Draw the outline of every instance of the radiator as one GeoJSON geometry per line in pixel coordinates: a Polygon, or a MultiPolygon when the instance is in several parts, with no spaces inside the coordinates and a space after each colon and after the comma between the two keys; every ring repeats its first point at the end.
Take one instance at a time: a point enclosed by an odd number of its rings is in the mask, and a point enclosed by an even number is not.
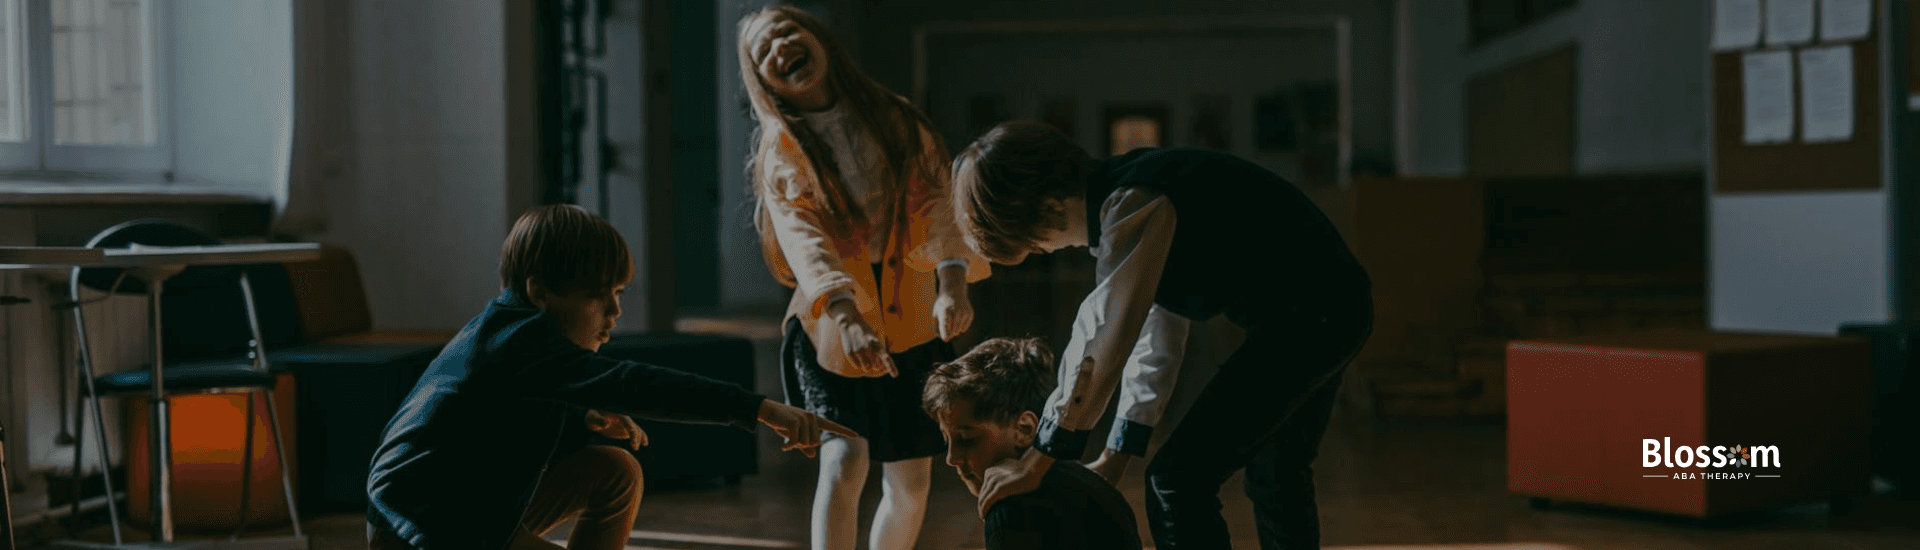
{"type": "MultiPolygon", "coordinates": [[[[73,412],[83,387],[75,374],[76,347],[71,311],[54,311],[51,306],[66,299],[65,270],[0,271],[0,293],[30,298],[31,302],[0,308],[0,404],[0,418],[8,428],[7,460],[16,483],[26,477],[71,470],[73,461],[72,438],[81,435],[73,412]]],[[[142,367],[149,357],[147,307],[145,297],[125,295],[102,299],[104,294],[89,291],[81,297],[89,302],[81,306],[89,326],[88,335],[97,374],[142,367]]],[[[117,399],[103,402],[108,435],[116,464],[123,463],[122,417],[117,399]]],[[[98,440],[89,427],[84,470],[98,472],[98,440]]]]}

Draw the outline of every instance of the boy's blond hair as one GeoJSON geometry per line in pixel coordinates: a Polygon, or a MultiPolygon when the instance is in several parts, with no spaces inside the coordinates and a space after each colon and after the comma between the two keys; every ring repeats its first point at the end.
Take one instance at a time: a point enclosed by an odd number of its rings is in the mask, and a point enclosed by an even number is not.
{"type": "Polygon", "coordinates": [[[1087,152],[1049,124],[1024,120],[999,123],[968,146],[955,158],[952,197],[955,219],[969,248],[996,263],[1015,264],[1039,242],[1042,231],[1066,229],[1068,215],[1077,214],[1047,207],[1049,198],[1058,203],[1084,193],[1086,176],[1091,172],[1092,162],[1087,152]]]}
{"type": "Polygon", "coordinates": [[[619,232],[605,220],[577,206],[560,204],[534,207],[518,218],[503,245],[500,267],[501,283],[523,299],[530,298],[527,281],[538,278],[544,287],[560,294],[610,289],[629,280],[634,272],[629,250],[619,232]]]}

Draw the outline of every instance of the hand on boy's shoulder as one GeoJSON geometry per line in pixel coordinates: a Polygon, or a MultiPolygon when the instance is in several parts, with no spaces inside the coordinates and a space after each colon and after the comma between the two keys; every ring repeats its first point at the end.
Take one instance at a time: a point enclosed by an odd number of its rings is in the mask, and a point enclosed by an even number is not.
{"type": "Polygon", "coordinates": [[[1030,448],[1019,457],[1003,460],[986,469],[981,481],[978,499],[978,512],[983,519],[1003,499],[1032,492],[1038,488],[1055,460],[1035,448],[1030,448]]]}

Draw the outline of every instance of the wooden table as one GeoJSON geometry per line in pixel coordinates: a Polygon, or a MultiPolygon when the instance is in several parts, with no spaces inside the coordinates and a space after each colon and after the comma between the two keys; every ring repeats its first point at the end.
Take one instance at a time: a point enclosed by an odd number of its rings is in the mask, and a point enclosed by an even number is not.
{"type": "MultiPolygon", "coordinates": [[[[51,267],[112,267],[129,268],[134,276],[144,279],[156,290],[160,283],[189,266],[275,263],[316,260],[322,251],[317,243],[267,243],[174,247],[151,247],[138,245],[117,249],[97,249],[74,247],[0,247],[0,269],[27,269],[51,267]]],[[[154,514],[153,545],[122,545],[118,532],[113,534],[116,543],[109,545],[72,541],[56,542],[55,548],[83,549],[106,548],[223,548],[230,547],[307,549],[308,542],[295,521],[293,538],[218,541],[195,541],[175,543],[171,518],[170,443],[164,428],[169,421],[163,385],[160,341],[156,337],[152,344],[149,430],[155,451],[151,462],[152,498],[154,514]]],[[[161,302],[156,293],[150,301],[154,335],[159,333],[161,302]]],[[[12,550],[10,507],[7,518],[7,550],[12,550]]],[[[291,496],[292,486],[283,488],[291,496]]],[[[0,456],[0,470],[5,466],[0,456]]]]}

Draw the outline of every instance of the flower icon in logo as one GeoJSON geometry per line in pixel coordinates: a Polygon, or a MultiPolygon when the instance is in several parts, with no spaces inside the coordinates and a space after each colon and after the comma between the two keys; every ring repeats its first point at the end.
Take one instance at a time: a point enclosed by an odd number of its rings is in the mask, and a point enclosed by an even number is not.
{"type": "Polygon", "coordinates": [[[1736,445],[1731,450],[1731,457],[1729,461],[1730,466],[1751,466],[1750,449],[1746,447],[1736,445]]]}

